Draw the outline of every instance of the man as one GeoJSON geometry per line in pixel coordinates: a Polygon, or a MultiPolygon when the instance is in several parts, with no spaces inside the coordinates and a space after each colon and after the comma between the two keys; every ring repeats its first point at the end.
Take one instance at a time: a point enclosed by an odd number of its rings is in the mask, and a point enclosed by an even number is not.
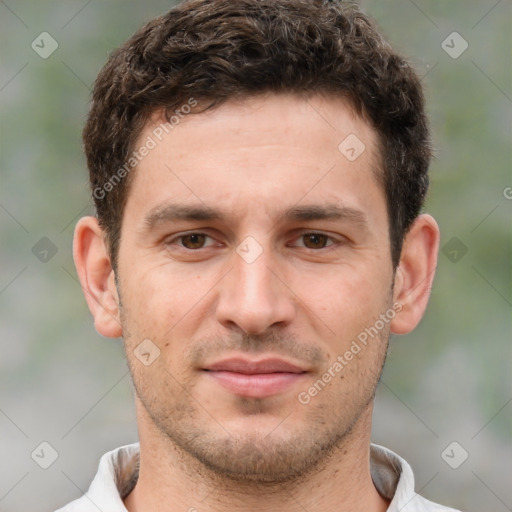
{"type": "Polygon", "coordinates": [[[134,387],[140,442],[105,454],[88,493],[60,511],[298,511],[451,511],[415,495],[412,471],[403,459],[370,441],[373,400],[386,355],[390,333],[405,334],[418,325],[426,306],[437,260],[439,230],[433,218],[420,212],[427,190],[430,141],[419,80],[408,64],[392,50],[360,9],[336,1],[292,0],[190,0],[147,24],[111,56],[97,79],[84,139],[97,217],[82,218],[76,227],[74,253],[78,273],[99,334],[123,338],[134,387]]]}

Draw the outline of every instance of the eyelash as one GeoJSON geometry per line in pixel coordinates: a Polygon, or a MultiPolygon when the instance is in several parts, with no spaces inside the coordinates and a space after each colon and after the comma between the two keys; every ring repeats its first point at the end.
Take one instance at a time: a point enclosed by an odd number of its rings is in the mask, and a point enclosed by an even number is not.
{"type": "MultiPolygon", "coordinates": [[[[202,235],[208,239],[212,240],[213,242],[214,238],[213,237],[203,232],[197,231],[198,232],[194,231],[193,232],[189,232],[181,234],[171,239],[166,242],[166,245],[171,245],[175,243],[177,241],[182,241],[185,237],[189,237],[195,235],[202,235]]],[[[178,246],[182,249],[190,251],[196,251],[200,249],[204,249],[205,247],[200,247],[202,248],[196,249],[189,249],[181,244],[178,246]]],[[[206,247],[210,247],[214,244],[210,244],[206,247]]]]}
{"type": "MultiPolygon", "coordinates": [[[[181,243],[177,243],[178,241],[182,242],[185,237],[196,235],[202,235],[208,239],[214,241],[214,238],[206,233],[199,231],[190,231],[192,232],[183,233],[166,241],[166,245],[169,246],[175,244],[182,250],[193,252],[213,246],[216,244],[211,243],[196,249],[191,249],[186,247],[181,243]]],[[[294,238],[294,241],[300,240],[309,235],[315,235],[327,238],[327,245],[316,249],[303,246],[299,246],[299,247],[313,251],[317,251],[337,245],[343,244],[342,240],[337,239],[332,236],[322,232],[312,231],[303,231],[294,238]]],[[[287,244],[289,248],[295,246],[287,244]]]]}

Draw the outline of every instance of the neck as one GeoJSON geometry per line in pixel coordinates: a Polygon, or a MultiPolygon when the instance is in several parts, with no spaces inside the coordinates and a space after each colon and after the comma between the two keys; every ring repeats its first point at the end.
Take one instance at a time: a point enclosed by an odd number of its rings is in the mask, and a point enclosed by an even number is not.
{"type": "Polygon", "coordinates": [[[143,407],[137,404],[137,413],[139,421],[140,449],[140,463],[139,478],[133,491],[125,500],[125,505],[129,512],[168,512],[187,511],[191,512],[258,511],[278,510],[282,512],[302,512],[306,510],[320,510],[330,512],[349,510],[353,512],[385,512],[389,503],[380,496],[372,482],[370,471],[369,456],[372,404],[368,406],[345,439],[322,465],[301,478],[291,482],[275,484],[247,483],[236,482],[215,474],[194,458],[171,442],[154,426],[143,407]]]}

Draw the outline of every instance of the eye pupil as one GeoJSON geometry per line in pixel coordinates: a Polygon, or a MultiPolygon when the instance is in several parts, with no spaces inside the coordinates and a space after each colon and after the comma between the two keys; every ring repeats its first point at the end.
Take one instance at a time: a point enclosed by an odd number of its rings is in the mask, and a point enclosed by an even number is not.
{"type": "Polygon", "coordinates": [[[182,242],[183,246],[189,249],[196,249],[200,248],[204,245],[205,241],[205,235],[197,233],[193,233],[182,237],[182,242]]]}
{"type": "Polygon", "coordinates": [[[304,235],[304,244],[306,247],[315,249],[319,248],[323,248],[327,245],[328,238],[326,235],[320,234],[311,233],[304,235]]]}

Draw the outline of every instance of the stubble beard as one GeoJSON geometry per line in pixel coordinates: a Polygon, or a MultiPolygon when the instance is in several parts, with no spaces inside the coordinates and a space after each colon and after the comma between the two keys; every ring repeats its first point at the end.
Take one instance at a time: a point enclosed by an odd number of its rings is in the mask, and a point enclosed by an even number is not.
{"type": "MultiPolygon", "coordinates": [[[[188,387],[186,382],[179,383],[164,367],[156,382],[152,382],[132,357],[127,356],[135,391],[147,415],[171,450],[177,452],[182,460],[188,461],[191,472],[207,474],[211,477],[247,486],[262,485],[272,486],[290,482],[299,482],[327,465],[334,454],[341,454],[354,436],[358,422],[373,400],[386,358],[389,335],[389,331],[381,333],[374,342],[379,344],[380,348],[362,372],[357,372],[355,366],[347,366],[338,378],[348,382],[347,388],[341,388],[338,395],[331,382],[309,405],[300,405],[302,427],[293,427],[293,411],[287,418],[284,410],[281,418],[276,417],[275,424],[265,432],[239,433],[228,432],[219,421],[212,417],[193,396],[194,386],[188,387]],[[177,397],[169,403],[172,396],[177,397]]],[[[262,414],[267,409],[265,400],[239,398],[237,402],[241,415],[262,414]]]]}

